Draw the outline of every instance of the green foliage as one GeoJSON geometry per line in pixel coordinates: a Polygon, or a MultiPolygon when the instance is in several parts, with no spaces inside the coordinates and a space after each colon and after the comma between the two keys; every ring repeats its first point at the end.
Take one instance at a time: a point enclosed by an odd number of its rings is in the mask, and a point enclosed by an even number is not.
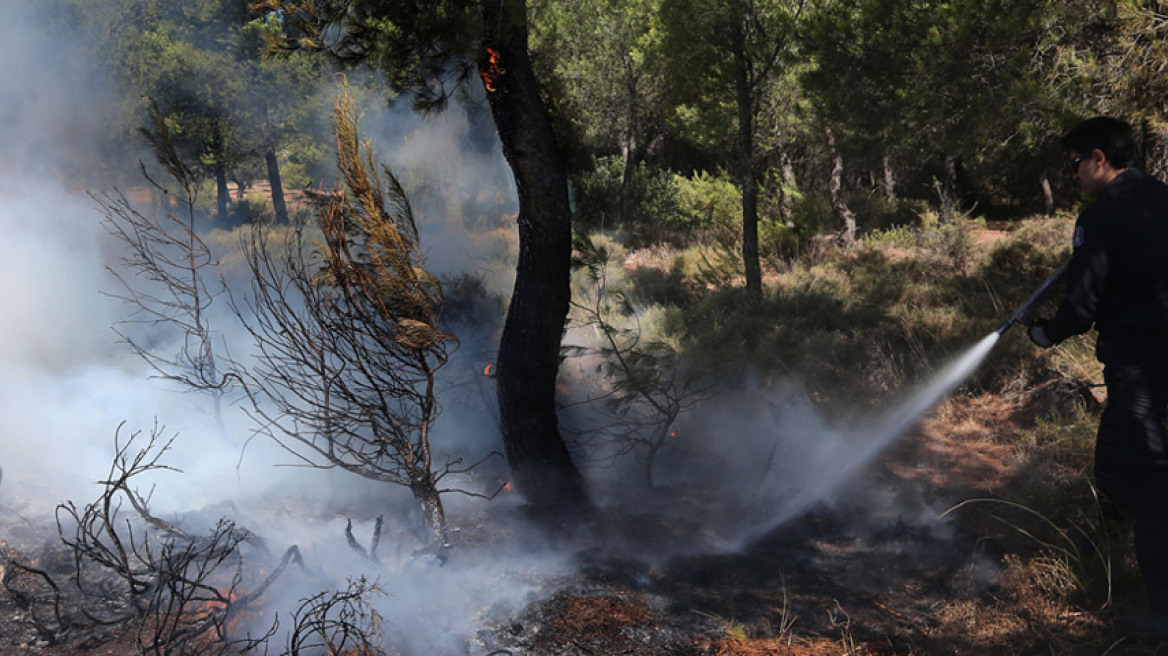
{"type": "Polygon", "coordinates": [[[602,408],[605,417],[600,426],[583,439],[591,458],[610,462],[629,455],[643,467],[645,485],[654,486],[654,466],[660,453],[669,449],[669,438],[674,424],[681,415],[711,395],[712,385],[710,378],[684,363],[680,342],[663,329],[676,315],[670,310],[656,306],[645,306],[636,299],[619,264],[622,249],[606,238],[577,233],[574,243],[575,284],[570,318],[577,333],[595,337],[564,346],[563,351],[569,357],[596,360],[595,371],[598,377],[588,399],[594,411],[602,408]]]}
{"type": "Polygon", "coordinates": [[[625,163],[620,157],[612,156],[596,159],[594,170],[575,176],[575,196],[576,211],[573,219],[578,226],[591,230],[621,230],[626,233],[630,246],[637,247],[678,238],[679,228],[679,192],[674,183],[674,176],[666,171],[652,168],[643,162],[633,167],[627,186],[624,181],[625,163]]]}
{"type": "Polygon", "coordinates": [[[702,171],[691,177],[677,176],[673,179],[677,187],[680,218],[679,229],[688,234],[699,232],[711,232],[718,234],[728,231],[737,231],[741,223],[741,192],[731,178],[724,173],[712,174],[702,171]]]}
{"type": "Polygon", "coordinates": [[[248,193],[242,203],[239,203],[235,209],[236,221],[241,224],[264,223],[272,223],[276,220],[271,201],[266,195],[248,193]]]}
{"type": "Polygon", "coordinates": [[[571,124],[565,131],[578,133],[590,153],[623,153],[621,159],[637,164],[642,162],[648,148],[664,131],[665,121],[662,97],[668,73],[661,50],[660,0],[576,0],[562,3],[542,3],[532,7],[532,50],[556,92],[548,95],[556,117],[571,124]]]}

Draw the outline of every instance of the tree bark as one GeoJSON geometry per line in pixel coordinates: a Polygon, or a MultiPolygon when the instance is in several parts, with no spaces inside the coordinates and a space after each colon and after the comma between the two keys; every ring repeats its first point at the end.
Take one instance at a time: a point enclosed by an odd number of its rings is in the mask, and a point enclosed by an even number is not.
{"type": "Polygon", "coordinates": [[[270,188],[270,192],[276,223],[284,225],[290,224],[276,151],[275,140],[272,133],[266,105],[263,109],[264,118],[261,127],[261,134],[264,156],[270,188]]]}
{"type": "Polygon", "coordinates": [[[558,150],[546,111],[540,98],[527,49],[526,1],[522,0],[493,0],[483,3],[484,51],[480,56],[480,71],[505,156],[514,174],[519,200],[519,257],[515,284],[500,343],[496,378],[504,444],[516,487],[542,519],[555,521],[558,526],[586,516],[592,508],[582,479],[558,430],[555,393],[562,336],[570,300],[571,223],[566,168],[558,150]]]}
{"type": "Polygon", "coordinates": [[[739,174],[742,198],[743,243],[742,247],[747,291],[750,296],[757,298],[762,296],[761,271],[759,255],[757,166],[754,151],[754,101],[747,69],[745,62],[738,62],[735,85],[738,120],[738,155],[740,170],[739,174]]]}
{"type": "Polygon", "coordinates": [[[779,202],[780,217],[788,228],[796,228],[793,218],[794,210],[794,200],[788,191],[797,189],[794,165],[788,147],[784,145],[779,152],[781,182],[779,191],[780,195],[779,202]]]}
{"type": "Polygon", "coordinates": [[[847,247],[854,246],[856,238],[856,218],[843,199],[842,190],[842,181],[844,166],[842,156],[838,150],[830,127],[825,127],[825,132],[833,163],[829,184],[829,194],[830,202],[836,215],[843,222],[844,227],[840,235],[841,242],[847,247]]]}
{"type": "Polygon", "coordinates": [[[225,162],[225,145],[221,129],[221,122],[217,120],[213,125],[212,146],[212,154],[214,158],[213,171],[216,179],[217,197],[217,218],[221,221],[226,221],[228,214],[228,208],[230,200],[225,162]]]}
{"type": "Polygon", "coordinates": [[[886,200],[891,203],[895,203],[897,199],[896,192],[896,180],[889,156],[885,155],[882,159],[883,185],[886,200]]]}
{"type": "Polygon", "coordinates": [[[1040,185],[1043,194],[1044,212],[1045,216],[1052,216],[1054,213],[1054,197],[1049,178],[1045,172],[1040,176],[1040,185]]]}

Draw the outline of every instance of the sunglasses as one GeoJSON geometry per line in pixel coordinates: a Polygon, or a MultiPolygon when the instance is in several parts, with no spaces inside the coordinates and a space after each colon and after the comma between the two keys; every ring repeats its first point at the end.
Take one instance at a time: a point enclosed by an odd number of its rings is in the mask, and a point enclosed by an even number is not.
{"type": "Polygon", "coordinates": [[[1069,167],[1071,172],[1076,173],[1081,163],[1090,157],[1080,155],[1075,157],[1069,161],[1069,167]]]}

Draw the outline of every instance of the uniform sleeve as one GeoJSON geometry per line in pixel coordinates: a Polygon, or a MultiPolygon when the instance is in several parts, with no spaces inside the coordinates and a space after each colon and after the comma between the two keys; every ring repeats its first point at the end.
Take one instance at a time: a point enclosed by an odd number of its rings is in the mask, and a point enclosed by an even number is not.
{"type": "Polygon", "coordinates": [[[1067,292],[1054,317],[1046,326],[1046,335],[1055,343],[1086,332],[1091,328],[1096,319],[1109,271],[1109,265],[1105,234],[1098,216],[1088,210],[1077,221],[1074,236],[1074,249],[1067,273],[1067,292]]]}

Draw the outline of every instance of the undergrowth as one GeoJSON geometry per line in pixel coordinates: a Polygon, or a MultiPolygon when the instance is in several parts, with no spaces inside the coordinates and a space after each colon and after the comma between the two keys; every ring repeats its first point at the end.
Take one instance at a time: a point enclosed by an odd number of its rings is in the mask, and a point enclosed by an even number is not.
{"type": "MultiPolygon", "coordinates": [[[[984,223],[968,220],[871,232],[852,250],[811,245],[764,273],[764,295],[754,300],[740,287],[713,283],[734,279],[733,261],[702,256],[693,245],[684,251],[654,250],[651,265],[639,251],[622,254],[629,274],[620,282],[631,299],[663,310],[651,314],[656,325],[641,327],[671,340],[687,360],[704,371],[722,371],[729,386],[743,380],[801,383],[815,402],[832,411],[877,403],[928,377],[955,355],[987,336],[1068,257],[1073,216],[1062,214],[1019,221],[1007,235],[986,239],[984,223]]],[[[1103,526],[1090,476],[1094,432],[1099,419],[1101,368],[1093,356],[1093,335],[1081,336],[1046,352],[1034,347],[1021,327],[1008,332],[958,394],[995,394],[1015,408],[991,439],[1012,446],[1016,482],[997,499],[955,512],[959,522],[1003,555],[996,592],[983,599],[963,599],[936,610],[934,636],[952,649],[964,644],[978,653],[1103,653],[1109,646],[1105,620],[1140,597],[1129,537],[1121,526],[1103,526]]],[[[1059,293],[1037,312],[1050,317],[1059,293]]]]}

